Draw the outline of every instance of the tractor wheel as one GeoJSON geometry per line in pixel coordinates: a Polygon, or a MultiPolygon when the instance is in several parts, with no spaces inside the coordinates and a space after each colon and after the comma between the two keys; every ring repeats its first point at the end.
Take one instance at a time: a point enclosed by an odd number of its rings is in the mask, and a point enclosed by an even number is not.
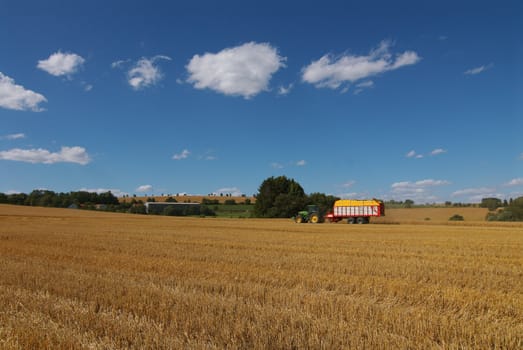
{"type": "Polygon", "coordinates": [[[319,222],[319,216],[316,214],[312,214],[309,219],[310,224],[311,223],[315,223],[314,224],[319,222]]]}
{"type": "Polygon", "coordinates": [[[303,221],[303,219],[301,215],[297,215],[295,218],[295,222],[298,223],[302,223],[303,221]]]}
{"type": "Polygon", "coordinates": [[[347,219],[347,223],[349,224],[353,224],[355,223],[355,219],[354,217],[350,217],[347,219]]]}

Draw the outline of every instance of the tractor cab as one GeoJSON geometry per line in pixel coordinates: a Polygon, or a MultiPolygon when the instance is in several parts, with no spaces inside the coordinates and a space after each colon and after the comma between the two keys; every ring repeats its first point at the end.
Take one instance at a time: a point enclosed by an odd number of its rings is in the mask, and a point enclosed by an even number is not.
{"type": "Polygon", "coordinates": [[[314,213],[319,213],[319,209],[318,205],[308,205],[307,208],[307,212],[308,210],[309,214],[314,213]]]}

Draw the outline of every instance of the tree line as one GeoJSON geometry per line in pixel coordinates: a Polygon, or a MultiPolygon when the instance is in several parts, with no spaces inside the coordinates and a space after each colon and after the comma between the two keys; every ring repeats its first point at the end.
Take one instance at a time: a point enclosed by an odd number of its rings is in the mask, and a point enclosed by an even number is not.
{"type": "Polygon", "coordinates": [[[94,206],[99,205],[112,206],[116,206],[120,205],[118,198],[113,195],[110,191],[101,193],[97,193],[84,191],[69,192],[65,193],[60,192],[60,193],[48,190],[34,190],[28,194],[23,193],[5,194],[0,192],[0,203],[8,204],[34,206],[50,207],[67,208],[73,206],[94,206]]]}
{"type": "MultiPolygon", "coordinates": [[[[260,186],[256,197],[256,201],[253,207],[252,216],[263,218],[288,218],[293,216],[310,204],[318,205],[322,216],[330,211],[338,197],[321,193],[312,193],[307,195],[300,184],[293,179],[283,176],[266,178],[260,186]]],[[[7,204],[64,208],[73,207],[87,209],[99,209],[109,211],[145,214],[145,206],[141,201],[133,200],[127,203],[121,202],[109,191],[101,193],[82,191],[76,191],[64,193],[47,190],[34,190],[28,194],[20,193],[8,194],[0,193],[0,203],[7,204]]],[[[515,199],[505,200],[494,198],[483,198],[479,206],[490,209],[486,219],[490,221],[523,221],[523,196],[515,199]]],[[[385,206],[410,208],[415,203],[410,200],[396,201],[385,202],[385,206]]],[[[173,208],[169,208],[163,215],[192,215],[192,213],[173,208]]],[[[203,200],[202,205],[218,205],[217,200],[203,200]]],[[[456,206],[456,203],[445,202],[446,206],[456,206]]],[[[213,215],[209,209],[205,215],[213,215]]],[[[227,205],[235,204],[232,199],[227,205]]],[[[177,202],[173,197],[170,201],[177,202]]]]}
{"type": "Polygon", "coordinates": [[[499,204],[500,199],[495,199],[498,201],[492,201],[492,197],[488,199],[490,200],[486,202],[492,205],[488,209],[492,211],[487,214],[487,221],[523,221],[523,197],[518,197],[518,198],[503,202],[501,209],[500,206],[502,205],[495,206],[495,203],[499,204]]]}

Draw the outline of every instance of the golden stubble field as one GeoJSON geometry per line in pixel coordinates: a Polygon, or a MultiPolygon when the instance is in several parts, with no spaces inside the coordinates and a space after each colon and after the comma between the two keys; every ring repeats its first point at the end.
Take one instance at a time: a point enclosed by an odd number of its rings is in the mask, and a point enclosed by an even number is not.
{"type": "Polygon", "coordinates": [[[0,349],[268,349],[515,349],[523,347],[523,224],[504,225],[492,223],[395,225],[295,224],[288,220],[231,219],[155,217],[70,210],[6,206],[0,204],[0,349]]]}

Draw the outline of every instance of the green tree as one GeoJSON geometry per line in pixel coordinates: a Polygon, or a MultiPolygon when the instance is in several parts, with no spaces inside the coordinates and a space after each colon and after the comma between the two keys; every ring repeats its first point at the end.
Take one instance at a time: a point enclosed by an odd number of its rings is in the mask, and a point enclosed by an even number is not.
{"type": "Polygon", "coordinates": [[[491,198],[484,198],[481,200],[480,207],[485,208],[487,208],[492,211],[497,209],[497,208],[502,206],[502,202],[501,199],[495,198],[489,197],[491,198]]]}
{"type": "Polygon", "coordinates": [[[290,179],[284,176],[270,177],[263,181],[259,188],[256,202],[254,206],[254,215],[258,217],[280,217],[278,218],[290,217],[294,215],[306,205],[307,198],[303,189],[294,179],[290,179]]]}
{"type": "Polygon", "coordinates": [[[113,195],[110,191],[102,193],[101,193],[98,195],[97,202],[95,203],[99,204],[114,205],[118,205],[119,203],[118,198],[113,195]]]}
{"type": "Polygon", "coordinates": [[[16,193],[6,196],[8,197],[7,202],[7,203],[11,204],[20,205],[25,205],[28,197],[28,195],[24,193],[16,193]]]}
{"type": "Polygon", "coordinates": [[[335,197],[331,195],[327,195],[323,193],[311,193],[308,197],[308,204],[311,204],[318,205],[321,214],[323,215],[331,211],[334,205],[334,202],[340,198],[336,197],[335,197]]]}
{"type": "Polygon", "coordinates": [[[56,195],[53,191],[45,190],[33,190],[28,196],[26,200],[26,205],[34,206],[38,206],[49,207],[53,206],[53,200],[56,195]]]}

